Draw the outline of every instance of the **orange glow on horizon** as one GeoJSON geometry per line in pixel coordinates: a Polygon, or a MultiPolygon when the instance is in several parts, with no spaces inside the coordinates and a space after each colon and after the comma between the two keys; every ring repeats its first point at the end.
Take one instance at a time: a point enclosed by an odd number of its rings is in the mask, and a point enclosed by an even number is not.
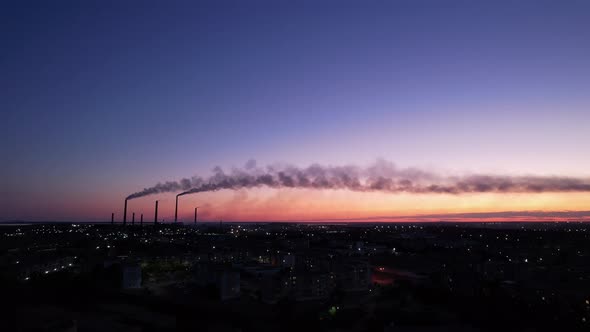
{"type": "MultiPolygon", "coordinates": [[[[199,206],[199,220],[212,221],[218,220],[233,221],[438,221],[526,221],[537,220],[542,221],[581,220],[590,221],[590,213],[579,213],[574,217],[564,217],[550,212],[589,211],[590,193],[491,194],[394,194],[378,192],[354,192],[338,190],[283,189],[255,188],[248,190],[225,190],[182,196],[179,201],[179,221],[192,222],[194,217],[194,207],[199,206]],[[493,214],[507,211],[535,211],[532,215],[527,213],[493,214]]],[[[122,221],[124,195],[94,196],[65,195],[48,199],[36,199],[21,202],[26,208],[22,213],[26,220],[36,220],[34,213],[45,215],[50,220],[65,220],[110,221],[111,212],[115,213],[116,222],[122,221]]],[[[142,197],[129,201],[128,222],[135,211],[137,221],[142,212],[145,222],[153,222],[155,200],[159,200],[159,221],[173,222],[175,193],[142,197]]]]}
{"type": "MultiPolygon", "coordinates": [[[[364,193],[339,190],[276,189],[258,188],[257,189],[232,191],[227,190],[211,193],[202,193],[185,197],[180,204],[179,215],[186,220],[191,220],[193,211],[190,206],[201,205],[200,216],[205,219],[216,220],[252,221],[309,220],[410,220],[427,215],[436,215],[478,213],[488,213],[508,211],[536,211],[540,212],[561,211],[582,211],[587,210],[590,193],[498,194],[467,194],[459,195],[437,194],[393,194],[377,192],[364,193]]],[[[554,220],[562,220],[548,215],[537,219],[550,218],[554,220]]],[[[432,217],[433,221],[439,220],[444,217],[432,217]]],[[[523,217],[514,217],[515,220],[523,220],[523,217]]]]}

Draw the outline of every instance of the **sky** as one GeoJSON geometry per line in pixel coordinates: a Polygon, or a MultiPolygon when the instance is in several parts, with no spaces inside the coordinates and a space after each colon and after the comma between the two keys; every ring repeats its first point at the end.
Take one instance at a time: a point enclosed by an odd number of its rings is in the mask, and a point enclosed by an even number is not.
{"type": "MultiPolygon", "coordinates": [[[[443,174],[481,174],[554,176],[590,179],[590,4],[586,1],[424,1],[410,1],[36,1],[5,1],[0,4],[0,107],[3,116],[0,125],[0,220],[109,221],[112,211],[120,221],[125,196],[160,182],[198,175],[207,176],[216,165],[229,170],[255,158],[257,165],[289,164],[304,167],[316,163],[324,165],[369,165],[382,158],[402,167],[415,167],[443,174]]],[[[521,220],[524,210],[529,217],[562,220],[563,211],[590,211],[590,192],[423,194],[304,189],[273,189],[265,187],[194,194],[181,199],[180,218],[191,219],[195,205],[204,220],[287,220],[370,219],[421,220],[451,214],[459,218],[497,217],[502,220],[521,220]]],[[[130,210],[152,220],[154,200],[159,199],[162,219],[171,220],[174,212],[174,192],[130,200],[130,210]]],[[[590,218],[590,213],[579,212],[576,218],[590,218]]]]}

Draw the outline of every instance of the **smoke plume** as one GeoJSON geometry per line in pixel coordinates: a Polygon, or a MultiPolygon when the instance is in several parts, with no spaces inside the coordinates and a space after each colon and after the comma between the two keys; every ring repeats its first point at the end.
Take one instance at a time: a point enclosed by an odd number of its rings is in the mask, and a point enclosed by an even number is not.
{"type": "Polygon", "coordinates": [[[439,193],[452,194],[475,193],[497,193],[590,192],[590,179],[554,176],[516,176],[475,174],[477,175],[448,176],[414,168],[398,168],[393,163],[383,160],[379,160],[369,167],[347,166],[324,166],[316,164],[303,168],[289,165],[274,165],[263,168],[257,167],[256,162],[250,159],[243,168],[235,168],[227,173],[219,166],[215,167],[208,178],[195,177],[161,183],[130,195],[126,199],[132,199],[159,193],[180,192],[179,196],[195,193],[228,189],[254,188],[263,186],[273,188],[334,189],[367,192],[377,191],[392,193],[439,193]]]}

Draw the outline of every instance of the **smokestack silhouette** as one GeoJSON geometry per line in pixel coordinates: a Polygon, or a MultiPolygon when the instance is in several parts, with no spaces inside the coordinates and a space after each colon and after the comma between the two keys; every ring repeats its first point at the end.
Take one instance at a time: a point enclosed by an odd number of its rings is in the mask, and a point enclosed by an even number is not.
{"type": "Polygon", "coordinates": [[[531,193],[554,192],[590,192],[590,179],[554,176],[522,176],[475,174],[459,175],[452,176],[414,168],[398,168],[393,163],[383,160],[379,160],[368,167],[346,166],[324,166],[316,164],[304,168],[293,166],[272,165],[264,168],[257,168],[254,161],[248,162],[244,169],[233,169],[230,173],[226,173],[219,167],[215,167],[211,176],[204,180],[199,177],[161,183],[130,195],[126,199],[131,199],[158,193],[182,191],[176,197],[188,194],[226,189],[232,190],[265,186],[272,188],[294,188],[324,190],[348,190],[358,192],[375,192],[423,194],[452,194],[457,195],[467,193],[531,193]]]}
{"type": "Polygon", "coordinates": [[[154,224],[157,224],[158,212],[158,200],[156,200],[155,203],[155,211],[154,224]]]}
{"type": "Polygon", "coordinates": [[[133,212],[132,215],[132,225],[134,225],[135,219],[135,212],[133,212]]]}
{"type": "Polygon", "coordinates": [[[113,211],[111,218],[111,225],[115,224],[114,223],[114,213],[113,211]]]}
{"type": "Polygon", "coordinates": [[[179,193],[177,196],[176,194],[176,198],[175,213],[175,217],[174,221],[176,224],[177,220],[178,204],[178,199],[180,195],[179,193]]]}
{"type": "Polygon", "coordinates": [[[140,217],[140,226],[144,225],[143,224],[143,212],[140,217]]]}
{"type": "Polygon", "coordinates": [[[198,207],[195,207],[194,220],[194,225],[198,224],[197,223],[197,215],[198,207]]]}
{"type": "Polygon", "coordinates": [[[126,220],[127,206],[128,200],[126,197],[125,201],[124,210],[123,223],[124,225],[126,224],[126,220]]]}

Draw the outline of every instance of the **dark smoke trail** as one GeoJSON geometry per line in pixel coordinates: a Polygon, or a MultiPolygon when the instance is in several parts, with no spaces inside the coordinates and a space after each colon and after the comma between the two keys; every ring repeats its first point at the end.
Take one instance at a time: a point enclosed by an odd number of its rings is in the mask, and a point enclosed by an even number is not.
{"type": "Polygon", "coordinates": [[[244,169],[233,169],[228,175],[219,167],[215,167],[211,176],[205,180],[199,177],[160,184],[132,194],[126,198],[131,199],[158,193],[181,192],[178,196],[201,192],[229,189],[254,188],[264,186],[272,188],[335,189],[362,192],[379,191],[393,193],[441,193],[452,194],[475,193],[509,193],[574,192],[590,192],[590,179],[563,177],[482,175],[446,176],[414,168],[399,169],[391,162],[379,160],[375,164],[365,168],[354,166],[324,166],[316,164],[303,168],[292,166],[269,166],[264,169],[256,167],[255,161],[249,161],[244,169]]]}

